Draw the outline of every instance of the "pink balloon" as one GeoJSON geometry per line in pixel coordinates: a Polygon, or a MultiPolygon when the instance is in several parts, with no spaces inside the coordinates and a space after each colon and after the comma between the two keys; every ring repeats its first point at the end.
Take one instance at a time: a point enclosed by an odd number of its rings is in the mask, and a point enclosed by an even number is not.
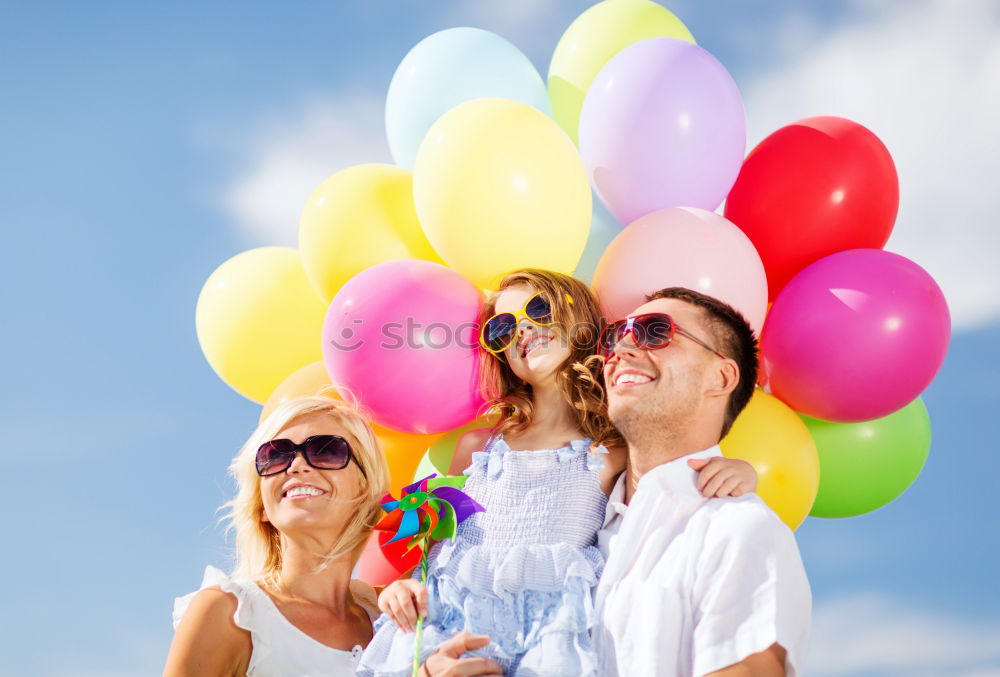
{"type": "Polygon", "coordinates": [[[762,340],[762,363],[771,392],[797,411],[827,421],[851,423],[877,419],[899,410],[917,397],[931,381],[943,362],[950,337],[950,317],[947,303],[938,285],[924,269],[900,255],[875,249],[854,249],[830,255],[804,268],[780,291],[769,313],[762,340]]]}
{"type": "Polygon", "coordinates": [[[741,312],[756,332],[760,331],[767,310],[768,290],[763,265],[752,243],[740,229],[719,214],[698,208],[678,207],[654,212],[631,223],[609,245],[597,267],[593,284],[607,318],[612,321],[625,317],[644,302],[647,295],[665,287],[685,287],[722,300],[741,312]]]}
{"type": "Polygon", "coordinates": [[[483,295],[471,282],[445,266],[424,261],[412,260],[387,262],[370,267],[349,280],[330,303],[323,327],[323,357],[332,382],[345,397],[352,393],[377,424],[399,431],[426,434],[449,431],[474,419],[483,401],[479,391],[478,348],[476,325],[483,295]]]}
{"type": "Polygon", "coordinates": [[[393,535],[389,532],[372,531],[357,564],[357,577],[372,586],[385,586],[400,578],[421,562],[421,548],[414,548],[407,551],[406,547],[409,543],[405,540],[386,545],[393,535]]]}
{"type": "Polygon", "coordinates": [[[680,39],[655,38],[636,43],[620,51],[600,70],[588,91],[581,110],[579,126],[579,149],[597,194],[618,222],[625,224],[659,209],[685,205],[714,210],[733,186],[743,161],[746,147],[745,113],[739,90],[724,66],[703,48],[680,39]]]}

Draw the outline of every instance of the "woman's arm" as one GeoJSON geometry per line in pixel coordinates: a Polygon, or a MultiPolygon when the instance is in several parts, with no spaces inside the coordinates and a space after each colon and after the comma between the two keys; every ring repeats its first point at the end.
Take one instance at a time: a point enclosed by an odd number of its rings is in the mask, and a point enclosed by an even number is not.
{"type": "Polygon", "coordinates": [[[783,647],[776,643],[766,650],[749,656],[738,663],[708,674],[704,677],[785,677],[786,673],[785,664],[787,653],[783,647]]]}
{"type": "Polygon", "coordinates": [[[459,440],[449,469],[448,474],[454,476],[460,475],[470,466],[472,453],[483,449],[490,437],[490,429],[480,429],[465,433],[459,440]]]}
{"type": "Polygon", "coordinates": [[[165,665],[163,677],[232,677],[246,674],[252,649],[251,633],[235,625],[233,618],[237,608],[237,601],[234,596],[217,588],[205,588],[195,595],[178,626],[165,665]]]}

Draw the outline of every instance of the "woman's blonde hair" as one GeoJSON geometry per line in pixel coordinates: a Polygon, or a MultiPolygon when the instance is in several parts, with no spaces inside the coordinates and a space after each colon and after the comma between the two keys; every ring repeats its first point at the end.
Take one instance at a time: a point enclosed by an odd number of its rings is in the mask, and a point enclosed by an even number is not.
{"type": "MultiPolygon", "coordinates": [[[[564,398],[573,410],[579,429],[596,444],[624,447],[624,440],[607,418],[607,404],[602,372],[603,360],[595,354],[598,338],[604,321],[596,299],[590,289],[580,281],[565,274],[535,269],[523,269],[508,274],[501,281],[497,291],[488,298],[482,309],[479,324],[480,328],[495,312],[496,301],[502,291],[517,285],[526,285],[546,295],[552,309],[553,325],[559,339],[569,342],[570,354],[559,369],[559,385],[564,398]]],[[[515,375],[504,355],[494,355],[484,350],[481,354],[482,391],[491,408],[501,414],[493,430],[493,434],[522,431],[533,418],[532,387],[515,375]]]]}
{"type": "Polygon", "coordinates": [[[347,555],[353,566],[357,561],[373,527],[381,517],[380,501],[389,488],[389,473],[385,459],[373,430],[354,406],[343,401],[320,395],[291,400],[280,405],[258,426],[234,458],[229,470],[237,485],[237,496],[223,506],[230,528],[236,532],[234,577],[277,584],[282,560],[280,533],[271,523],[263,520],[264,513],[260,487],[261,479],[256,470],[256,452],[263,443],[270,440],[293,421],[308,415],[325,415],[343,428],[360,470],[358,496],[346,500],[358,505],[340,537],[329,553],[316,553],[324,559],[324,564],[347,555]]]}

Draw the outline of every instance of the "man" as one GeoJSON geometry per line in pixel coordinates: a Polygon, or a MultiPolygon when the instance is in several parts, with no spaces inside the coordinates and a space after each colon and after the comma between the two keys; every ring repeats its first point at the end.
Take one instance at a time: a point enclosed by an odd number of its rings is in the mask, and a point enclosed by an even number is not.
{"type": "Polygon", "coordinates": [[[720,453],[718,444],[753,393],[757,368],[756,343],[751,329],[737,312],[720,301],[686,289],[670,288],[655,293],[624,322],[612,324],[601,338],[608,353],[604,374],[608,392],[610,418],[628,442],[628,465],[610,497],[605,525],[598,538],[607,561],[597,592],[599,623],[597,641],[604,658],[604,674],[623,676],[800,676],[812,598],[793,535],[754,493],[735,498],[705,498],[695,485],[695,471],[720,453]]]}

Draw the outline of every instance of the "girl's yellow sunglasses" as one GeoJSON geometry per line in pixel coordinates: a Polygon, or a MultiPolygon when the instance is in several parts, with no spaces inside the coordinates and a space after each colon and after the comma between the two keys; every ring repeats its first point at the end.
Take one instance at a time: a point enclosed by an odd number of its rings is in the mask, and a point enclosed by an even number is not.
{"type": "MultiPolygon", "coordinates": [[[[480,345],[492,354],[500,354],[509,347],[516,337],[518,323],[523,317],[540,326],[550,326],[553,321],[552,307],[545,293],[539,292],[527,300],[522,309],[513,313],[508,312],[495,314],[484,323],[480,332],[480,345]]],[[[566,297],[567,303],[572,304],[572,299],[567,293],[566,297]]]]}

